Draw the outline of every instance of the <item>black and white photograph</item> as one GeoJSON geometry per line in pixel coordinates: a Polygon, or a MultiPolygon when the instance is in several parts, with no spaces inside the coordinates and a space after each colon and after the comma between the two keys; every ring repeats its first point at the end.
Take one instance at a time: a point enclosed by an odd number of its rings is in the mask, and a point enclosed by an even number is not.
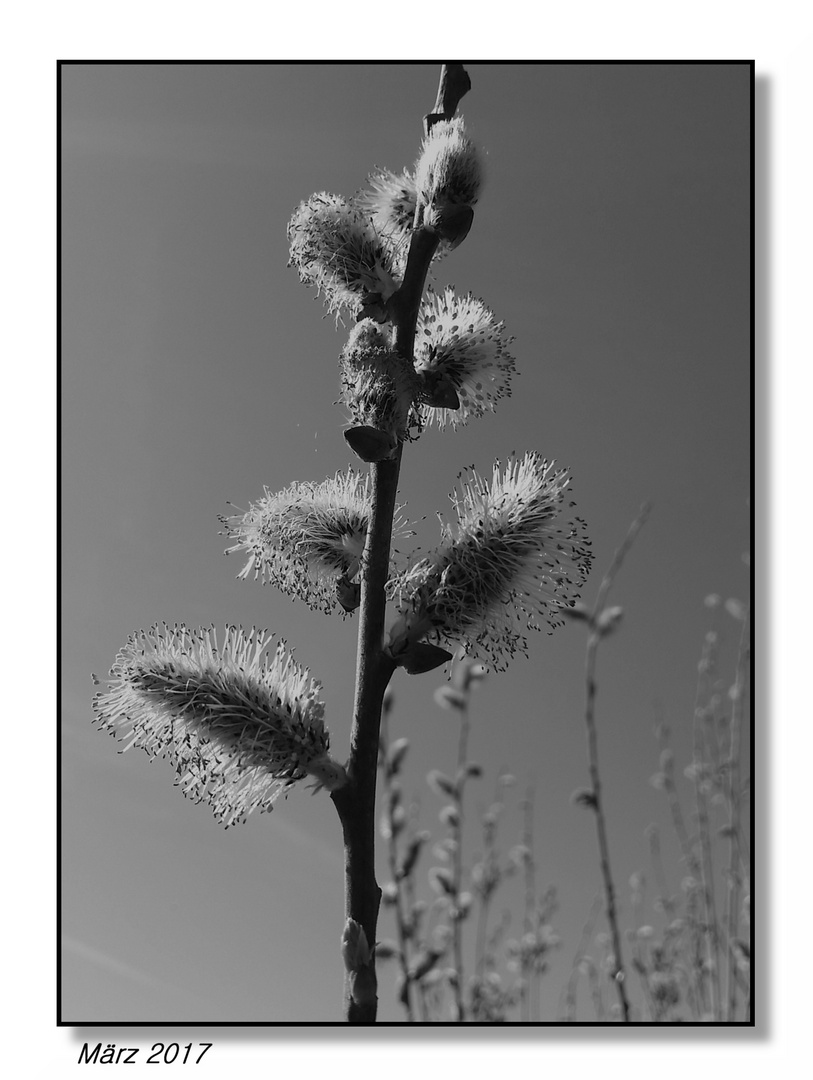
{"type": "Polygon", "coordinates": [[[63,61],[59,67],[61,477],[60,1024],[649,1026],[753,1026],[752,945],[752,124],[754,63],[743,61],[350,63],[63,61]]]}

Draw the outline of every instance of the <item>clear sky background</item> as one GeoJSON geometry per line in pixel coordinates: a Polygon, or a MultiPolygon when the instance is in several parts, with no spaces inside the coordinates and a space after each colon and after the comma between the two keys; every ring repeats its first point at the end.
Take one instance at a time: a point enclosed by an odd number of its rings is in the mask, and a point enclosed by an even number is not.
{"type": "MultiPolygon", "coordinates": [[[[327,797],[296,790],[274,812],[227,831],[173,788],[171,767],[118,747],[91,725],[92,671],[104,675],[130,633],[158,621],[266,627],[283,637],[323,683],[334,755],[346,756],[353,691],[356,622],[314,612],[259,583],[236,581],[240,557],[224,557],[217,515],[298,479],[320,481],[352,462],[341,434],[337,358],[346,336],[287,264],[286,225],[296,204],[318,189],[351,195],[376,164],[398,170],[413,163],[437,84],[437,65],[82,65],[65,67],[62,78],[63,768],[63,1018],[69,1021],[334,1021],[341,1015],[342,860],[339,821],[327,797]]],[[[473,64],[461,112],[487,155],[487,181],[468,240],[437,267],[436,282],[480,295],[515,336],[515,395],[459,432],[430,430],[405,450],[400,494],[426,543],[464,465],[489,473],[494,458],[534,449],[570,468],[578,511],[587,521],[597,561],[583,597],[591,604],[603,572],[644,499],[654,507],[610,598],[624,607],[625,620],[599,656],[599,746],[613,862],[624,928],[633,925],[627,881],[636,869],[649,873],[646,825],[668,821],[663,796],[647,782],[657,767],[656,718],[669,722],[679,764],[689,764],[697,664],[705,632],[713,623],[721,634],[723,671],[731,677],[739,624],[703,606],[708,593],[748,600],[750,346],[749,305],[749,68],[745,65],[473,64]]],[[[560,907],[553,924],[564,942],[545,981],[544,1019],[552,1019],[600,879],[593,818],[568,800],[588,780],[583,719],[584,631],[570,624],[551,636],[533,635],[529,660],[519,658],[479,688],[472,711],[471,755],[487,772],[470,797],[471,816],[487,805],[500,769],[535,784],[538,882],[558,888],[560,907]]],[[[404,785],[420,799],[423,826],[435,830],[440,804],[423,780],[429,768],[453,769],[457,727],[432,701],[442,672],[412,678],[397,672],[392,732],[412,742],[404,785]]],[[[401,1019],[386,968],[381,973],[381,1019],[401,1019]]],[[[510,803],[501,833],[505,849],[519,839],[521,817],[510,803]]],[[[675,893],[684,871],[667,845],[667,873],[675,893]]],[[[379,934],[393,935],[386,911],[379,934]]]]}

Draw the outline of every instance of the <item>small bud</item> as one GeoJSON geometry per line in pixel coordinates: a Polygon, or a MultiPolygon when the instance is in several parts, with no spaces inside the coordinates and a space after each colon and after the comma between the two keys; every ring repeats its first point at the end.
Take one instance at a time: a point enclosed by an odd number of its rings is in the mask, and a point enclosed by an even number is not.
{"type": "Polygon", "coordinates": [[[377,942],[374,950],[376,960],[383,960],[395,958],[400,955],[400,951],[396,942],[389,939],[377,942]]]}
{"type": "Polygon", "coordinates": [[[731,598],[726,601],[725,606],[727,611],[732,617],[738,621],[744,621],[747,613],[746,606],[740,601],[734,598],[731,598]]]}
{"type": "Polygon", "coordinates": [[[409,877],[415,867],[423,846],[429,838],[429,834],[425,832],[421,832],[414,837],[410,843],[404,856],[403,861],[398,871],[398,878],[403,879],[409,877]]]}
{"type": "Polygon", "coordinates": [[[570,797],[571,804],[583,806],[587,808],[597,809],[597,801],[594,792],[589,789],[581,788],[573,791],[570,797]]]}
{"type": "Polygon", "coordinates": [[[450,249],[456,248],[467,236],[473,223],[474,212],[471,206],[447,203],[438,205],[424,214],[424,225],[428,227],[434,227],[440,237],[448,242],[450,249]]]}
{"type": "Polygon", "coordinates": [[[450,853],[442,842],[432,847],[432,854],[434,857],[442,862],[448,862],[450,858],[450,853]]]}
{"type": "Polygon", "coordinates": [[[427,776],[427,782],[431,789],[438,794],[451,796],[456,794],[456,787],[453,781],[447,776],[439,770],[432,770],[427,776]]]}
{"type": "MultiPolygon", "coordinates": [[[[482,766],[474,762],[468,762],[457,771],[456,778],[457,782],[470,778],[480,778],[483,774],[483,770],[482,766]]],[[[510,786],[510,784],[503,783],[503,786],[510,786]]],[[[503,777],[500,777],[501,784],[503,781],[503,777]]]]}
{"type": "Polygon", "coordinates": [[[444,953],[435,949],[427,949],[415,959],[409,973],[412,980],[416,981],[421,979],[429,973],[434,968],[438,961],[444,953]]]}
{"type": "Polygon", "coordinates": [[[348,919],[343,933],[341,950],[348,976],[349,991],[354,1002],[359,1005],[372,1003],[376,999],[377,983],[371,953],[363,927],[353,919],[348,919]]]}
{"type": "Polygon", "coordinates": [[[431,408],[458,410],[461,404],[457,391],[448,376],[438,372],[427,371],[423,373],[423,377],[420,383],[420,399],[422,403],[431,408]]]}
{"type": "Polygon", "coordinates": [[[340,604],[345,611],[350,612],[355,611],[360,605],[360,584],[356,582],[351,582],[346,577],[342,577],[337,580],[336,587],[336,596],[340,604]]]}
{"type": "Polygon", "coordinates": [[[342,938],[341,950],[346,970],[350,972],[358,971],[360,967],[370,963],[370,951],[365,932],[362,926],[356,920],[348,919],[346,923],[342,938]]]}
{"type": "Polygon", "coordinates": [[[356,455],[366,463],[378,462],[387,459],[397,447],[397,440],[388,433],[372,427],[363,425],[346,429],[343,433],[345,440],[356,455]]]}
{"type": "Polygon", "coordinates": [[[424,642],[415,642],[395,658],[408,674],[421,674],[435,669],[453,659],[453,654],[446,649],[424,642]]]}
{"type": "Polygon", "coordinates": [[[397,740],[390,746],[388,756],[388,771],[391,776],[395,776],[400,770],[401,765],[409,748],[409,739],[402,738],[397,740]]]}
{"type": "Polygon", "coordinates": [[[377,1001],[377,982],[375,970],[371,964],[361,968],[358,972],[350,973],[348,977],[350,995],[355,1005],[369,1005],[377,1001]]]}
{"type": "Polygon", "coordinates": [[[392,835],[396,836],[402,831],[406,824],[406,811],[402,805],[398,805],[392,808],[390,816],[392,835]]]}
{"type": "Polygon", "coordinates": [[[434,867],[429,870],[428,875],[430,886],[438,893],[442,894],[453,895],[455,891],[453,875],[451,870],[445,867],[434,867]]]}
{"type": "Polygon", "coordinates": [[[469,686],[485,680],[488,672],[484,664],[472,661],[468,661],[465,666],[465,670],[464,689],[468,689],[469,686]]]}
{"type": "Polygon", "coordinates": [[[518,844],[513,847],[509,852],[508,857],[511,862],[517,867],[528,864],[532,861],[532,852],[526,845],[518,844]]]}
{"type": "Polygon", "coordinates": [[[619,606],[603,609],[596,620],[596,630],[603,636],[609,635],[617,628],[623,616],[623,609],[619,606]]]}
{"type": "Polygon", "coordinates": [[[465,709],[468,703],[468,699],[466,695],[450,686],[445,685],[436,689],[434,693],[434,698],[437,704],[441,707],[448,710],[461,710],[465,709]]]}

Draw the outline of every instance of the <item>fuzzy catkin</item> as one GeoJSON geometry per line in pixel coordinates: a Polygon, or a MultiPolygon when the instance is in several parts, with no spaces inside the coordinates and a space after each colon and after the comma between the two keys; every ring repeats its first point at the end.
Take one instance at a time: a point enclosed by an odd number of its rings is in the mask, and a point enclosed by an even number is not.
{"type": "Polygon", "coordinates": [[[581,518],[560,523],[560,511],[569,482],[568,473],[532,452],[520,459],[510,458],[504,469],[496,463],[490,484],[471,469],[460,496],[452,497],[458,522],[443,527],[441,545],[389,583],[390,595],[396,600],[399,614],[390,633],[389,646],[394,656],[423,638],[451,645],[462,644],[473,653],[487,656],[498,670],[519,651],[527,653],[526,629],[556,628],[562,621],[562,610],[574,603],[591,567],[592,555],[581,518]]]}
{"type": "Polygon", "coordinates": [[[132,635],[115,660],[107,690],[97,693],[93,704],[97,724],[125,743],[125,751],[133,746],[144,749],[150,757],[167,757],[176,769],[176,784],[187,798],[210,804],[217,820],[228,826],[243,820],[253,810],[270,811],[280,792],[311,774],[319,787],[336,788],[344,782],[344,769],[329,757],[329,736],[325,726],[321,687],[305,668],[295,662],[282,641],[266,656],[272,639],[266,632],[227,626],[220,642],[214,628],[157,625],[132,635]]]}
{"type": "Polygon", "coordinates": [[[357,317],[366,307],[378,310],[397,289],[396,268],[391,249],[377,232],[372,223],[355,205],[339,196],[322,192],[313,195],[297,207],[288,226],[290,264],[296,268],[303,282],[315,286],[324,299],[329,311],[338,315],[344,310],[357,317]]]}
{"type": "Polygon", "coordinates": [[[413,406],[418,396],[418,382],[413,365],[391,348],[389,334],[370,319],[364,319],[355,326],[340,358],[342,390],[341,401],[347,407],[353,425],[373,428],[385,435],[393,448],[408,437],[413,406]]]}

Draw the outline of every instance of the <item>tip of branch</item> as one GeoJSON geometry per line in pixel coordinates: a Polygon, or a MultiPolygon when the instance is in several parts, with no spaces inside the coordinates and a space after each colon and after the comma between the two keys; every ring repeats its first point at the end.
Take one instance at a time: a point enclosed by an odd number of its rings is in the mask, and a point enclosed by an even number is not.
{"type": "Polygon", "coordinates": [[[436,100],[433,110],[424,117],[424,127],[426,136],[434,124],[441,120],[448,120],[453,117],[462,98],[471,88],[471,79],[462,64],[458,62],[447,62],[442,65],[439,86],[436,100]]]}

